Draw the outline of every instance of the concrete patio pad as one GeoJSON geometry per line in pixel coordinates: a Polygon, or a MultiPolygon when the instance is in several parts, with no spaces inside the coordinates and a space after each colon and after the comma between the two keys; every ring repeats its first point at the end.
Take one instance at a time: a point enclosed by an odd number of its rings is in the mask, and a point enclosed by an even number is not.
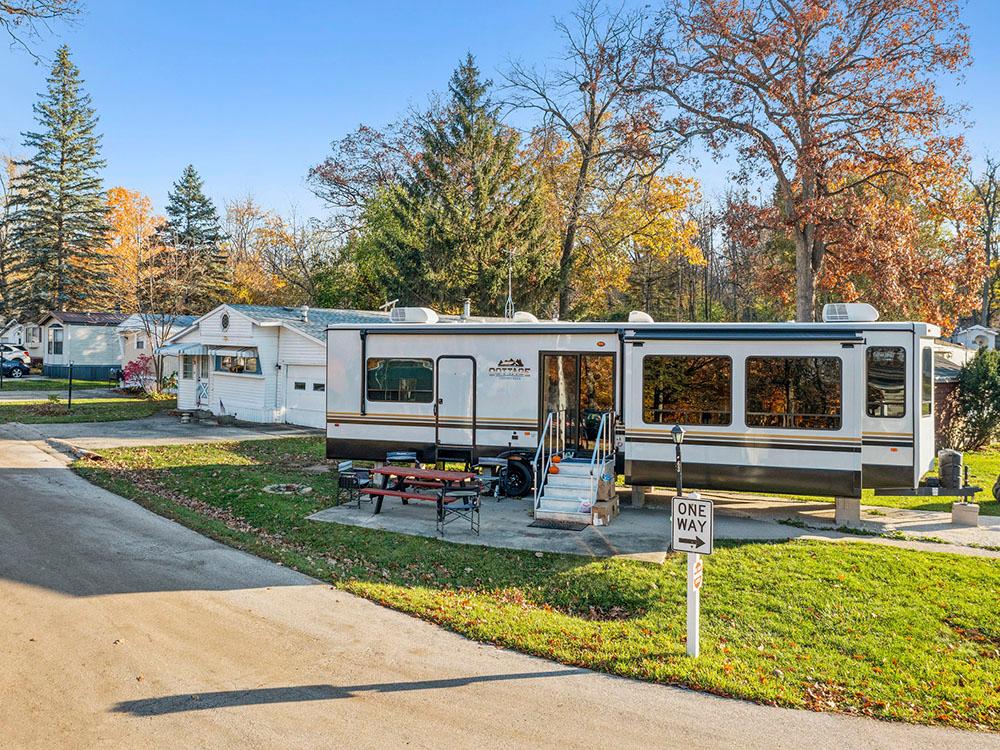
{"type": "MultiPolygon", "coordinates": [[[[670,508],[655,502],[641,509],[622,505],[620,515],[608,526],[588,527],[580,532],[530,527],[532,499],[484,498],[481,513],[481,529],[478,537],[460,520],[448,525],[444,539],[450,542],[496,547],[599,557],[621,557],[661,563],[670,549],[670,508]]],[[[917,533],[906,539],[851,534],[838,531],[832,525],[832,504],[807,504],[767,498],[752,499],[716,497],[715,539],[766,541],[784,541],[796,539],[870,543],[924,551],[943,552],[1000,559],[1000,551],[971,547],[969,541],[944,544],[919,541],[917,533]],[[815,527],[791,525],[780,521],[797,519],[798,514],[825,513],[831,516],[829,525],[821,526],[821,517],[805,516],[817,522],[815,527]]],[[[437,538],[433,503],[418,502],[403,506],[397,499],[386,499],[381,515],[373,515],[371,504],[335,506],[315,513],[308,519],[437,538]]],[[[978,530],[980,537],[1000,546],[1000,519],[992,519],[990,528],[974,530],[954,528],[955,536],[978,530]]],[[[940,525],[942,517],[950,519],[947,514],[937,513],[936,525],[940,525]]],[[[943,531],[935,530],[933,534],[943,536],[943,531]]]]}
{"type": "MultiPolygon", "coordinates": [[[[533,503],[531,498],[495,500],[486,496],[482,503],[480,536],[474,535],[467,523],[457,520],[446,527],[445,537],[446,541],[487,546],[600,557],[621,556],[662,563],[669,546],[670,540],[669,513],[657,510],[647,511],[624,509],[611,525],[600,527],[589,526],[580,532],[530,527],[533,520],[529,514],[533,503]]],[[[436,537],[434,503],[419,501],[404,505],[394,498],[387,498],[380,515],[372,515],[372,505],[363,502],[360,509],[355,506],[338,506],[322,510],[310,516],[310,520],[345,524],[429,537],[436,537]]]]}

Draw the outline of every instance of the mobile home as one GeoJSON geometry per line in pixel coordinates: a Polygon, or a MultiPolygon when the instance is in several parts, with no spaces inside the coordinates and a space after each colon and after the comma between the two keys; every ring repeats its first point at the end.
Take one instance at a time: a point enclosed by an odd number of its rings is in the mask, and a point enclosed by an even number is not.
{"type": "Polygon", "coordinates": [[[535,484],[540,509],[544,509],[544,493],[534,477],[545,469],[539,459],[553,442],[568,460],[613,465],[631,485],[670,486],[675,480],[672,427],[683,426],[684,484],[693,488],[801,493],[858,498],[865,487],[915,487],[934,460],[933,342],[940,332],[933,324],[877,321],[877,313],[867,305],[839,305],[828,308],[823,323],[712,324],[655,323],[639,313],[625,323],[540,322],[523,313],[508,322],[442,321],[429,309],[397,308],[391,325],[332,325],[327,331],[327,452],[330,457],[380,460],[391,450],[414,449],[425,463],[461,457],[471,462],[488,455],[520,458],[507,485],[523,493],[535,484]]]}
{"type": "Polygon", "coordinates": [[[82,379],[103,380],[111,377],[122,368],[121,350],[118,343],[116,328],[127,316],[119,313],[97,312],[74,312],[52,311],[42,317],[38,322],[43,350],[43,374],[53,377],[67,377],[72,362],[74,377],[82,379]]]}

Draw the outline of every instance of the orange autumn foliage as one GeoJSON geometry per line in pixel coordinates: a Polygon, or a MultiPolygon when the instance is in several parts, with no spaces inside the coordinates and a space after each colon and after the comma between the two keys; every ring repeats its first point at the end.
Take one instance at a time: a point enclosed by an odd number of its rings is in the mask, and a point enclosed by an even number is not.
{"type": "Polygon", "coordinates": [[[143,282],[145,266],[149,264],[155,251],[154,235],[158,227],[164,223],[165,219],[153,213],[151,200],[140,192],[118,186],[111,188],[107,193],[109,231],[107,245],[110,273],[110,307],[118,306],[124,312],[137,311],[139,307],[140,286],[143,282]]]}

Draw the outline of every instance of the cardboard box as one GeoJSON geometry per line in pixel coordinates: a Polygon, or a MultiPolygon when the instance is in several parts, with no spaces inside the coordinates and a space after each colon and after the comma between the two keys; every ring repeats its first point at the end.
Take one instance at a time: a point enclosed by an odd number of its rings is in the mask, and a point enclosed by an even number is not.
{"type": "Polygon", "coordinates": [[[608,525],[619,512],[619,508],[617,499],[610,501],[600,501],[594,504],[592,508],[592,521],[595,526],[601,526],[608,525]]]}

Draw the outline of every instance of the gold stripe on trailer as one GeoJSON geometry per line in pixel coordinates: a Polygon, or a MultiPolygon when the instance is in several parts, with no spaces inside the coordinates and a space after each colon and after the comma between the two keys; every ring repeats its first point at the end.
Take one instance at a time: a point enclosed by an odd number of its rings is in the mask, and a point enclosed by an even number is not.
{"type": "MultiPolygon", "coordinates": [[[[862,439],[849,437],[816,435],[809,434],[804,429],[802,434],[778,435],[767,433],[761,433],[710,431],[685,430],[685,441],[688,437],[699,438],[710,438],[714,437],[725,438],[735,437],[744,438],[756,438],[772,440],[787,440],[802,441],[806,439],[810,441],[835,441],[847,443],[860,443],[862,439]]],[[[672,439],[670,429],[627,428],[626,436],[632,435],[643,436],[661,436],[672,439]]]]}
{"type": "MultiPolygon", "coordinates": [[[[436,419],[434,415],[391,413],[368,413],[363,415],[356,412],[332,412],[327,412],[327,418],[362,418],[371,420],[401,418],[411,420],[428,420],[432,422],[436,419]]],[[[535,419],[523,418],[515,418],[503,416],[482,416],[476,415],[476,422],[502,422],[508,424],[520,424],[536,426],[539,422],[535,419]]]]}

